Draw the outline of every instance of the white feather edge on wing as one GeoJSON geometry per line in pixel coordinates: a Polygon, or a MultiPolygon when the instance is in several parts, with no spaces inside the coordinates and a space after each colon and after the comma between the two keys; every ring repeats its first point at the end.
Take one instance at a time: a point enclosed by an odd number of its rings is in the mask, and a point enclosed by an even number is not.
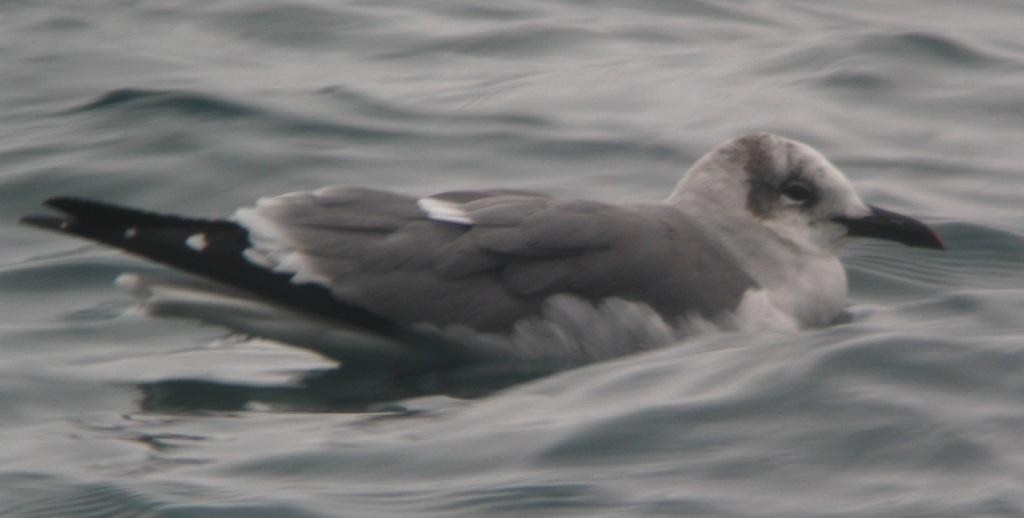
{"type": "Polygon", "coordinates": [[[231,219],[246,229],[252,246],[243,252],[243,256],[253,264],[278,272],[292,275],[292,282],[297,283],[309,282],[329,286],[331,280],[318,273],[308,259],[296,248],[294,243],[288,236],[287,229],[264,212],[279,204],[286,203],[289,195],[267,198],[261,198],[254,207],[244,207],[236,210],[231,219]]]}
{"type": "Polygon", "coordinates": [[[466,225],[473,225],[474,222],[469,214],[463,209],[459,203],[431,197],[424,197],[416,201],[418,206],[431,220],[466,225]]]}

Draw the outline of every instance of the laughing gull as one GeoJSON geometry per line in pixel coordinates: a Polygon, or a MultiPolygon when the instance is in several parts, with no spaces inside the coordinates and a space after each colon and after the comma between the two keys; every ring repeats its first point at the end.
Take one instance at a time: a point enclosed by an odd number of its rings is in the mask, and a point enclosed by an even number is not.
{"type": "Polygon", "coordinates": [[[655,203],[623,205],[551,197],[537,192],[510,190],[453,191],[420,198],[378,190],[334,187],[261,199],[227,219],[210,220],[160,214],[75,198],[59,197],[46,201],[60,216],[27,216],[23,223],[94,240],[198,276],[205,281],[123,275],[118,282],[138,294],[151,314],[201,318],[249,335],[262,336],[312,350],[340,362],[445,362],[553,359],[587,362],[668,344],[705,329],[790,330],[827,325],[842,313],[847,289],[845,272],[835,253],[847,237],[875,237],[922,248],[943,249],[939,236],[918,220],[863,203],[848,179],[821,154],[806,144],[763,132],[734,139],[713,148],[692,167],[666,199],[655,203]]]}

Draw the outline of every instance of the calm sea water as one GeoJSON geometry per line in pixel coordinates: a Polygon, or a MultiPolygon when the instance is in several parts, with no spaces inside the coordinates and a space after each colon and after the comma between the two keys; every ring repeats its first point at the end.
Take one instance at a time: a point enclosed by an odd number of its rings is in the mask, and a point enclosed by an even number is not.
{"type": "Polygon", "coordinates": [[[540,515],[675,516],[1018,516],[1024,514],[1024,72],[1023,3],[1012,1],[718,1],[568,2],[527,0],[418,2],[53,0],[0,2],[0,514],[7,516],[412,516],[540,515]],[[231,339],[220,329],[143,317],[111,282],[121,271],[155,268],[99,247],[22,227],[15,221],[50,195],[72,194],[171,211],[220,217],[259,196],[340,183],[423,192],[490,186],[520,187],[595,199],[632,201],[662,197],[694,159],[717,142],[754,129],[778,132],[814,144],[846,171],[870,202],[920,216],[943,233],[950,251],[941,255],[882,243],[855,244],[846,251],[854,322],[795,335],[724,334],[516,384],[481,372],[463,379],[367,380],[305,353],[264,342],[231,339]]]}

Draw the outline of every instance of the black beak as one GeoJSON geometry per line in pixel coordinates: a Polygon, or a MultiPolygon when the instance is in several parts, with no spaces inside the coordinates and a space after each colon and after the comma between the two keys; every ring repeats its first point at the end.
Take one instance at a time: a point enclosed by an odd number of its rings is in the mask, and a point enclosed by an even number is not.
{"type": "Polygon", "coordinates": [[[941,238],[930,228],[918,220],[870,205],[871,213],[865,217],[855,218],[836,217],[834,221],[846,226],[850,237],[869,237],[895,241],[908,246],[941,250],[945,250],[941,238]]]}

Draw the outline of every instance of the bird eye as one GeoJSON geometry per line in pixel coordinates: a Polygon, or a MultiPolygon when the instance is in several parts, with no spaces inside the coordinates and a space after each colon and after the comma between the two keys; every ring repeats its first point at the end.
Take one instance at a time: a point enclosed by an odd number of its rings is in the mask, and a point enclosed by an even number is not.
{"type": "Polygon", "coordinates": [[[809,200],[813,197],[813,193],[807,186],[795,183],[787,186],[782,190],[782,195],[795,202],[802,203],[809,200]]]}

